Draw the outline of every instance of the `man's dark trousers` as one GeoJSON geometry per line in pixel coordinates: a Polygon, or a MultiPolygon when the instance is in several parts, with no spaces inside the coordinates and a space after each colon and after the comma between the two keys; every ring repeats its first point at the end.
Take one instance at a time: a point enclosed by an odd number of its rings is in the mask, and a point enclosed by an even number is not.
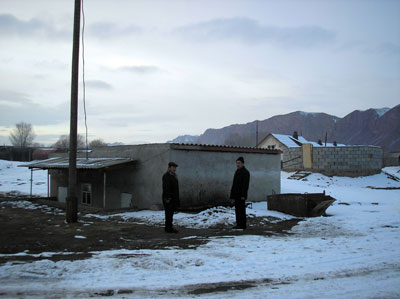
{"type": "Polygon", "coordinates": [[[235,206],[236,224],[238,226],[236,227],[245,229],[246,227],[246,207],[245,200],[237,199],[235,199],[235,206]]]}
{"type": "Polygon", "coordinates": [[[173,226],[172,223],[173,223],[174,205],[171,203],[166,203],[164,204],[165,216],[165,230],[172,230],[173,226]]]}

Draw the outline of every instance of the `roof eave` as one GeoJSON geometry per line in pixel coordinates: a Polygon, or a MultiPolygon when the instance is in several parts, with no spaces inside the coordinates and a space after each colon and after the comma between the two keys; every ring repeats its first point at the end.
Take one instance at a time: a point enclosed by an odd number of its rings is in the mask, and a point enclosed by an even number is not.
{"type": "Polygon", "coordinates": [[[192,144],[185,144],[171,143],[171,149],[179,150],[200,151],[226,152],[247,153],[271,154],[281,154],[282,152],[277,149],[270,149],[250,147],[238,147],[234,146],[214,145],[192,144]]]}

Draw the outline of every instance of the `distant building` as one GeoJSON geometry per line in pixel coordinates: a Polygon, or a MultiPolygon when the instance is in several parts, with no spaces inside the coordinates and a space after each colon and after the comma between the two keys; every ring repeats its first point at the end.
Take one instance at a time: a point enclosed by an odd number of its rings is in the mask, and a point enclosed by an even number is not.
{"type": "Polygon", "coordinates": [[[304,144],[311,144],[316,147],[333,146],[345,146],[344,144],[326,143],[326,145],[322,142],[320,143],[306,140],[304,137],[296,135],[297,134],[289,135],[270,133],[259,143],[257,147],[262,148],[274,149],[278,149],[284,151],[290,148],[300,148],[304,144]]]}
{"type": "Polygon", "coordinates": [[[314,142],[306,140],[305,138],[296,134],[288,135],[269,133],[258,145],[259,148],[278,149],[282,151],[281,157],[282,169],[286,171],[294,171],[305,170],[319,172],[329,175],[337,175],[352,176],[369,175],[381,172],[382,164],[383,152],[381,148],[376,146],[362,145],[352,146],[334,143],[314,142]]]}
{"type": "Polygon", "coordinates": [[[32,154],[35,148],[27,147],[22,148],[18,146],[0,146],[0,159],[4,160],[15,161],[31,161],[32,159],[32,154]]]}
{"type": "Polygon", "coordinates": [[[66,151],[64,150],[52,148],[38,148],[33,151],[32,158],[34,160],[44,160],[49,158],[51,154],[59,153],[63,153],[66,151]]]}

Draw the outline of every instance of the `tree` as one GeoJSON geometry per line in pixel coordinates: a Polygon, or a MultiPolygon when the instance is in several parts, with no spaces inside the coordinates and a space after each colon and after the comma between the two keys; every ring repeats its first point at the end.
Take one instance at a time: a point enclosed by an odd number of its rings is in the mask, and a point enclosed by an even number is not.
{"type": "Polygon", "coordinates": [[[92,140],[89,144],[89,148],[91,149],[101,147],[107,146],[107,142],[106,144],[102,139],[94,139],[96,140],[92,140]]]}
{"type": "Polygon", "coordinates": [[[32,125],[24,122],[19,122],[21,123],[16,124],[16,128],[15,128],[10,132],[10,136],[9,137],[11,142],[13,146],[17,146],[21,148],[26,148],[32,145],[35,135],[32,125]]]}
{"type": "MultiPolygon", "coordinates": [[[[51,146],[59,149],[68,150],[69,148],[69,135],[61,135],[58,141],[57,141],[51,146]]],[[[77,147],[78,149],[82,149],[86,148],[85,144],[85,140],[83,136],[79,134],[77,136],[77,147]]]]}

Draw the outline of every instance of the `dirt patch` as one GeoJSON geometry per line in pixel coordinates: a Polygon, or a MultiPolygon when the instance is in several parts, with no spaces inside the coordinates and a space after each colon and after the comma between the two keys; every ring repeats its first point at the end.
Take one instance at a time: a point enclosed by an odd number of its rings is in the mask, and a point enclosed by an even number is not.
{"type": "Polygon", "coordinates": [[[367,188],[377,190],[400,190],[400,187],[379,187],[369,186],[364,187],[367,188]]]}
{"type": "Polygon", "coordinates": [[[182,227],[177,227],[179,234],[165,234],[163,226],[153,226],[126,221],[121,221],[120,217],[112,217],[105,220],[97,217],[85,217],[85,213],[80,213],[78,223],[68,224],[65,220],[65,211],[58,208],[36,203],[33,209],[31,204],[25,201],[15,200],[0,200],[0,254],[7,254],[0,257],[0,264],[9,261],[17,262],[43,259],[58,260],[72,260],[90,257],[92,251],[98,251],[118,249],[164,249],[175,248],[190,249],[206,243],[213,237],[226,237],[240,235],[263,235],[267,236],[280,234],[284,234],[300,221],[300,219],[287,220],[278,222],[274,219],[265,217],[248,217],[248,230],[233,230],[230,225],[218,225],[218,227],[197,229],[182,227]],[[8,255],[22,252],[29,255],[8,255]],[[50,255],[43,254],[47,252],[58,253],[50,255]]]}
{"type": "Polygon", "coordinates": [[[226,298],[226,292],[233,291],[233,292],[240,291],[252,288],[269,287],[272,289],[279,289],[281,286],[290,284],[296,281],[296,279],[287,278],[283,280],[279,279],[275,279],[263,278],[265,279],[253,280],[229,281],[213,283],[194,284],[181,287],[156,289],[148,290],[150,289],[133,289],[107,290],[100,292],[89,293],[87,297],[101,296],[108,297],[110,296],[127,294],[130,295],[134,294],[138,297],[151,297],[151,298],[168,296],[168,298],[173,297],[180,297],[179,295],[189,296],[193,297],[211,294],[223,293],[226,298]]]}

